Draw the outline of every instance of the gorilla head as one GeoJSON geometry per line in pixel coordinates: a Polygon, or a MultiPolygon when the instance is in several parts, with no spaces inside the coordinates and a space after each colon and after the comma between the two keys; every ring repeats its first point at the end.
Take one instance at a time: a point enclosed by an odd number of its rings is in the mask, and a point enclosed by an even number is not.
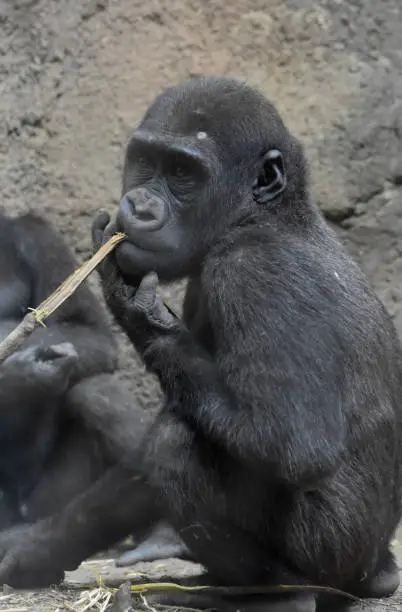
{"type": "Polygon", "coordinates": [[[128,240],[118,248],[117,255],[120,268],[129,274],[135,269],[139,275],[155,270],[163,281],[196,273],[206,253],[217,241],[226,228],[254,220],[256,224],[283,200],[295,204],[295,194],[303,194],[305,178],[302,150],[298,142],[290,135],[274,108],[262,95],[236,80],[217,78],[192,79],[182,85],[170,88],[160,95],[149,108],[127,147],[123,177],[123,194],[116,220],[117,228],[127,234],[128,240]],[[296,167],[298,172],[288,171],[296,167]]]}

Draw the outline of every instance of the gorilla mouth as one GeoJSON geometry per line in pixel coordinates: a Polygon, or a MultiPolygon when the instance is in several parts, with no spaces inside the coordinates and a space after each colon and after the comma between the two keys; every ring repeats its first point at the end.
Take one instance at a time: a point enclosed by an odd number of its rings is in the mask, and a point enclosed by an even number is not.
{"type": "Polygon", "coordinates": [[[133,240],[131,235],[126,235],[128,236],[121,244],[117,246],[116,250],[117,254],[119,252],[128,253],[136,251],[136,252],[141,251],[145,253],[153,254],[160,253],[166,253],[170,251],[169,247],[165,246],[165,248],[163,247],[163,243],[151,240],[142,240],[143,236],[138,236],[139,240],[133,240]]]}
{"type": "Polygon", "coordinates": [[[147,249],[127,241],[117,247],[116,252],[116,260],[119,267],[125,274],[145,274],[154,270],[158,272],[160,260],[160,255],[155,250],[147,249]]]}

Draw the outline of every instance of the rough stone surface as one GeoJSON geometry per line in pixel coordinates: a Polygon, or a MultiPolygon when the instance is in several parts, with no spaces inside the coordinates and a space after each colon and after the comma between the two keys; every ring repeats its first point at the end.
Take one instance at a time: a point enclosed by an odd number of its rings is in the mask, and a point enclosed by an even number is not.
{"type": "MultiPolygon", "coordinates": [[[[99,207],[113,208],[119,196],[123,146],[146,105],[165,86],[197,73],[240,75],[263,90],[277,106],[294,132],[304,140],[311,161],[314,192],[322,207],[362,265],[402,332],[402,6],[399,0],[257,0],[203,0],[81,0],[0,0],[0,203],[7,211],[36,210],[49,215],[61,228],[80,257],[89,255],[91,217],[99,207]]],[[[121,377],[132,379],[132,388],[148,412],[157,406],[160,397],[154,379],[146,375],[128,344],[121,338],[121,377]]],[[[165,297],[174,307],[179,305],[183,286],[165,289],[165,297]]],[[[396,603],[373,604],[369,610],[398,609],[396,603]]],[[[37,597],[34,610],[56,609],[37,597]]],[[[0,609],[11,608],[10,598],[0,599],[0,609]]]]}

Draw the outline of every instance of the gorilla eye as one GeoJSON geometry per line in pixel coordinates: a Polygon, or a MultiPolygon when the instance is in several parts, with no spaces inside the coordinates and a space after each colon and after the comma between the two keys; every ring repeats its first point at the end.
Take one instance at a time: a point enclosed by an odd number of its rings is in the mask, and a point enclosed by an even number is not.
{"type": "Polygon", "coordinates": [[[178,159],[176,158],[169,160],[168,167],[168,174],[173,178],[180,179],[191,178],[193,175],[193,169],[190,163],[185,159],[178,159]]]}
{"type": "Polygon", "coordinates": [[[183,165],[178,164],[173,167],[172,175],[177,176],[175,177],[181,178],[187,175],[188,173],[184,167],[183,165]]]}
{"type": "Polygon", "coordinates": [[[154,174],[155,169],[151,159],[148,155],[141,153],[134,155],[131,163],[129,166],[130,170],[130,174],[135,182],[139,185],[139,182],[144,182],[151,179],[154,174]]]}

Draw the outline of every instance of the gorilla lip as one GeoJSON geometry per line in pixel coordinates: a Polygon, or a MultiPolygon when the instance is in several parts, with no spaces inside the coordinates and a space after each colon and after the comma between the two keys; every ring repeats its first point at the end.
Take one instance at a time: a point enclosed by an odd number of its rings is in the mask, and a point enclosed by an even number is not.
{"type": "Polygon", "coordinates": [[[122,243],[116,248],[116,255],[118,260],[121,261],[127,259],[128,261],[132,260],[134,255],[138,256],[139,253],[143,253],[146,257],[146,255],[162,254],[168,252],[168,249],[162,249],[150,248],[152,247],[147,248],[133,242],[127,240],[122,243]]]}

